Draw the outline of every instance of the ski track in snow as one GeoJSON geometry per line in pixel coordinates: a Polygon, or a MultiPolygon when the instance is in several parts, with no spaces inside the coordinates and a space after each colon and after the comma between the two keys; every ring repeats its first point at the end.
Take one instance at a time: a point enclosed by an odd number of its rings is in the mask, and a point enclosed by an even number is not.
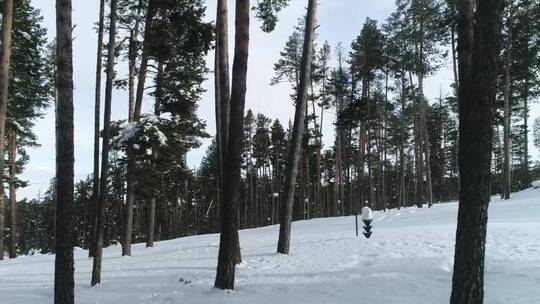
{"type": "MultiPolygon", "coordinates": [[[[374,213],[373,232],[371,239],[355,236],[354,216],[293,222],[291,256],[275,254],[278,232],[277,226],[240,231],[243,263],[237,267],[236,290],[231,292],[212,289],[217,259],[219,235],[209,235],[190,237],[156,243],[154,248],[146,249],[143,244],[133,245],[133,257],[120,257],[121,250],[118,245],[104,249],[102,284],[93,288],[89,286],[92,263],[85,250],[75,249],[76,304],[198,303],[205,304],[222,303],[272,304],[293,303],[370,303],[429,304],[448,303],[451,286],[457,209],[455,202],[422,209],[412,208],[374,213]]],[[[511,200],[504,202],[494,198],[490,206],[485,269],[485,303],[494,304],[540,303],[540,189],[530,189],[513,195],[511,200]]],[[[0,262],[0,304],[53,303],[54,255],[37,255],[0,262]]]]}

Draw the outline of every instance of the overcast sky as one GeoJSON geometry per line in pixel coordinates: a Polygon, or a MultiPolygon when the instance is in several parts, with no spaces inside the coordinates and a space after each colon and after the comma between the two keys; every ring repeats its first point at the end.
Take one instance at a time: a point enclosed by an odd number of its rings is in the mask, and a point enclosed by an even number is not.
{"type": "MultiPolygon", "coordinates": [[[[305,14],[306,0],[291,0],[292,4],[279,15],[280,20],[275,31],[271,34],[263,33],[260,29],[260,23],[253,18],[251,24],[251,31],[246,108],[250,108],[255,112],[260,112],[272,118],[277,118],[285,125],[293,116],[294,109],[289,96],[291,87],[286,83],[270,87],[269,82],[273,75],[273,63],[277,60],[286,40],[300,17],[305,14]]],[[[97,36],[94,27],[99,11],[99,0],[73,0],[73,22],[76,26],[74,31],[75,133],[75,180],[83,179],[92,172],[93,140],[93,124],[96,44],[97,36]]],[[[346,51],[352,41],[359,33],[367,16],[382,23],[394,9],[394,0],[321,0],[318,12],[318,39],[319,45],[327,39],[333,48],[341,41],[346,51]]],[[[30,181],[30,186],[19,191],[19,198],[34,198],[46,191],[55,171],[54,138],[54,114],[50,109],[45,117],[36,124],[36,132],[42,147],[30,150],[30,162],[21,177],[30,181]]],[[[431,99],[448,93],[452,77],[449,63],[441,72],[426,81],[426,95],[431,99]]],[[[208,75],[209,79],[205,84],[207,90],[202,99],[198,112],[200,117],[207,121],[208,133],[214,134],[214,108],[212,75],[208,75]]],[[[31,0],[33,6],[41,9],[48,32],[49,39],[53,39],[55,34],[55,13],[54,0],[31,0]]],[[[127,93],[122,91],[115,91],[113,97],[113,119],[124,119],[127,115],[127,93]]],[[[201,148],[188,154],[188,162],[192,168],[198,164],[208,143],[201,148]]],[[[231,52],[232,55],[234,2],[229,0],[231,52]]],[[[216,0],[208,0],[207,20],[214,20],[216,0]]],[[[334,117],[332,111],[327,111],[324,129],[330,131],[334,117]]],[[[531,114],[531,122],[540,115],[540,108],[534,105],[531,114]]],[[[330,145],[332,134],[327,131],[325,142],[330,145]]],[[[145,107],[149,109],[153,106],[149,97],[145,102],[145,107]]],[[[208,66],[212,67],[213,53],[209,54],[208,66]]],[[[532,155],[538,155],[538,151],[531,146],[532,155]]]]}

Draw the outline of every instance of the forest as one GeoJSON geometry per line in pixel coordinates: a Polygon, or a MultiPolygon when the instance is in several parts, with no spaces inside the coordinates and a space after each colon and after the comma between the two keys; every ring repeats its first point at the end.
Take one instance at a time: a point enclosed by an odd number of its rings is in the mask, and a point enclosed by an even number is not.
{"type": "Polygon", "coordinates": [[[0,260],[36,255],[55,255],[54,303],[75,303],[74,280],[74,248],[82,249],[92,262],[90,286],[99,285],[107,272],[105,248],[118,245],[118,256],[132,256],[132,247],[139,242],[150,248],[163,241],[206,234],[220,234],[214,288],[235,289],[235,273],[243,258],[240,230],[279,225],[275,247],[280,254],[289,255],[294,238],[293,222],[323,218],[359,216],[363,206],[380,213],[395,210],[428,209],[447,202],[459,201],[450,303],[484,303],[484,270],[488,205],[493,195],[508,201],[517,192],[531,188],[540,177],[540,161],[534,148],[540,149],[540,118],[531,117],[531,110],[540,99],[540,2],[533,0],[395,0],[395,10],[384,20],[366,18],[354,39],[333,45],[320,37],[318,17],[330,1],[304,0],[306,6],[273,65],[274,75],[265,86],[289,85],[291,120],[283,121],[251,109],[253,100],[246,99],[249,76],[257,70],[247,70],[253,29],[271,36],[289,7],[291,0],[99,0],[99,19],[95,21],[96,37],[81,37],[94,41],[96,61],[82,63],[94,67],[94,113],[76,114],[93,116],[93,171],[80,181],[74,178],[74,132],[74,109],[78,106],[73,94],[73,44],[79,43],[72,33],[78,21],[72,19],[72,0],[56,0],[56,39],[49,40],[41,11],[28,0],[1,0],[2,18],[0,61],[0,171],[0,260]],[[56,173],[46,193],[38,198],[18,198],[17,192],[33,182],[19,177],[30,164],[29,149],[40,149],[34,126],[52,107],[55,118],[56,173]],[[424,83],[443,69],[452,70],[452,84],[437,98],[427,98],[424,83]],[[207,90],[205,83],[210,83],[215,93],[215,129],[208,128],[199,111],[202,96],[207,90]],[[187,160],[189,152],[207,147],[199,166],[192,167],[187,160]],[[112,104],[123,104],[124,119],[112,119],[112,104]],[[115,99],[118,90],[127,92],[127,100],[115,99]],[[208,16],[208,5],[215,5],[216,16],[208,16]]]}

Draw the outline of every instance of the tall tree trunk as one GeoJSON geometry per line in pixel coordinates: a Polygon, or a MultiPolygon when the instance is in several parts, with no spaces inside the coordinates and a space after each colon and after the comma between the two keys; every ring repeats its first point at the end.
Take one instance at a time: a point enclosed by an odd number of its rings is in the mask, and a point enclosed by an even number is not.
{"type": "Polygon", "coordinates": [[[235,267],[239,260],[239,248],[237,207],[239,195],[243,139],[245,98],[247,87],[247,77],[249,46],[249,28],[250,0],[236,0],[236,19],[235,48],[233,68],[233,77],[230,104],[230,115],[226,157],[225,158],[223,176],[223,196],[221,212],[221,226],[220,243],[215,287],[221,289],[234,289],[235,267]]]}
{"type": "Polygon", "coordinates": [[[528,149],[529,141],[529,129],[528,125],[529,113],[529,92],[530,88],[529,87],[529,83],[528,78],[525,82],[525,95],[523,103],[523,138],[523,159],[522,163],[523,163],[525,189],[526,188],[530,187],[532,182],[529,167],[529,153],[528,149]]]}
{"type": "MultiPolygon", "coordinates": [[[[457,97],[459,99],[459,81],[458,62],[456,42],[455,36],[456,32],[456,25],[454,25],[451,29],[451,38],[452,52],[453,69],[455,90],[455,94],[457,97]]],[[[458,191],[459,193],[460,177],[459,166],[457,166],[458,168],[456,174],[457,172],[458,187],[458,191]]],[[[458,146],[455,150],[456,150],[455,156],[456,160],[456,164],[458,162],[458,158],[459,148],[458,146]]],[[[458,133],[458,137],[456,140],[456,145],[459,146],[459,134],[458,133]]],[[[458,101],[459,104],[459,100],[458,101]]]]}
{"type": "Polygon", "coordinates": [[[451,304],[483,304],[484,264],[488,209],[490,198],[492,139],[492,126],[495,106],[497,70],[499,65],[500,39],[500,28],[503,0],[480,0],[476,2],[476,13],[473,13],[473,0],[462,0],[458,1],[460,86],[459,99],[460,132],[459,165],[462,173],[457,227],[452,291],[450,300],[451,304]]]}
{"type": "Polygon", "coordinates": [[[74,135],[73,102],[73,83],[72,20],[71,15],[72,9],[71,0],[56,0],[56,26],[57,48],[56,52],[57,72],[56,86],[58,94],[58,105],[57,109],[58,117],[56,135],[57,139],[56,176],[56,206],[55,271],[54,304],[74,304],[74,275],[72,219],[72,214],[74,198],[74,135]]]}
{"type": "Polygon", "coordinates": [[[280,228],[277,252],[284,254],[289,254],[291,233],[291,227],[296,179],[304,129],[305,111],[308,94],[308,85],[310,81],[312,58],[314,34],[316,20],[317,0],[309,0],[304,39],[303,51],[301,64],[300,81],[297,92],[295,115],[291,142],[286,172],[286,182],[280,217],[280,228]]]}
{"type": "Polygon", "coordinates": [[[421,203],[424,203],[427,199],[428,207],[431,207],[433,200],[431,172],[431,159],[429,141],[429,136],[427,128],[427,112],[428,104],[424,94],[424,59],[424,25],[422,21],[420,24],[420,35],[418,43],[415,47],[417,54],[417,65],[416,70],[418,78],[418,97],[419,120],[418,119],[419,127],[418,131],[419,133],[419,140],[420,171],[421,175],[420,186],[421,203]],[[424,185],[424,174],[426,179],[426,185],[424,185]]]}
{"type": "Polygon", "coordinates": [[[17,257],[18,232],[17,229],[17,209],[16,188],[15,181],[16,177],[17,159],[17,135],[15,130],[11,130],[8,135],[9,139],[9,162],[10,160],[9,175],[10,178],[9,183],[10,211],[10,239],[11,239],[9,251],[9,257],[12,259],[17,257]]]}
{"type": "Polygon", "coordinates": [[[92,287],[100,283],[101,279],[102,253],[104,242],[104,231],[108,191],[108,174],[109,166],[110,134],[111,111],[112,103],[112,93],[114,82],[114,74],[116,46],[116,31],[117,9],[117,0],[111,0],[111,7],[109,29],[109,37],[107,57],[105,100],[103,134],[102,149],[101,172],[99,198],[98,203],[97,238],[94,256],[91,283],[92,287]]]}
{"type": "MultiPolygon", "coordinates": [[[[135,172],[136,166],[133,148],[128,146],[127,155],[128,160],[127,162],[126,185],[126,200],[125,225],[123,231],[122,252],[122,256],[131,256],[131,247],[133,231],[133,210],[135,199],[135,172]]],[[[142,103],[144,95],[146,78],[150,49],[150,39],[155,11],[155,0],[149,0],[148,5],[145,23],[145,29],[143,47],[139,71],[136,95],[135,103],[133,113],[133,121],[137,122],[140,120],[142,108],[142,103]]]]}
{"type": "Polygon", "coordinates": [[[510,16],[507,21],[508,33],[508,37],[507,56],[505,61],[504,80],[504,135],[503,144],[504,148],[503,177],[502,181],[503,189],[502,197],[506,200],[510,198],[511,188],[511,183],[510,150],[510,126],[511,122],[510,105],[510,99],[511,81],[510,77],[511,73],[512,55],[512,35],[513,37],[512,28],[512,16],[510,16]]]}
{"type": "MultiPolygon", "coordinates": [[[[0,59],[0,156],[0,172],[4,172],[5,161],[3,156],[5,152],[5,128],[8,100],[9,73],[11,61],[12,24],[13,22],[13,0],[5,0],[3,3],[3,14],[1,40],[0,59]]],[[[3,232],[5,223],[4,216],[5,207],[4,196],[4,187],[2,186],[4,183],[4,175],[0,173],[0,255],[0,260],[4,260],[4,236],[3,232]]]]}
{"type": "MultiPolygon", "coordinates": [[[[146,247],[153,247],[155,231],[156,211],[157,195],[155,189],[153,195],[148,204],[148,227],[147,240],[146,247]]],[[[163,77],[163,63],[159,61],[157,71],[156,82],[155,101],[154,114],[158,117],[160,116],[161,110],[160,110],[162,98],[162,91],[163,83],[162,85],[163,77]]],[[[154,148],[152,151],[152,159],[155,164],[158,158],[158,153],[154,148]]]]}
{"type": "MultiPolygon", "coordinates": [[[[339,215],[338,214],[339,207],[343,201],[343,194],[342,190],[343,178],[343,162],[342,157],[343,137],[342,126],[338,126],[336,133],[336,149],[335,154],[336,162],[335,184],[335,196],[333,212],[333,216],[339,215]]],[[[338,112],[341,113],[341,110],[338,112]]]]}
{"type": "Polygon", "coordinates": [[[129,72],[128,83],[128,121],[133,121],[135,102],[135,86],[137,75],[137,54],[138,56],[137,40],[139,35],[140,21],[140,14],[142,7],[144,1],[140,0],[137,7],[137,12],[135,16],[135,23],[133,28],[129,30],[130,34],[128,49],[128,68],[129,72]]]}
{"type": "Polygon", "coordinates": [[[310,186],[309,188],[311,178],[310,173],[310,159],[309,142],[310,138],[309,129],[309,116],[307,102],[308,102],[306,99],[305,114],[304,124],[303,147],[303,152],[301,158],[301,163],[303,160],[304,168],[304,185],[303,183],[305,196],[303,201],[301,202],[303,207],[302,210],[302,219],[309,219],[310,214],[309,210],[310,198],[310,186]]]}
{"type": "Polygon", "coordinates": [[[405,145],[406,123],[406,119],[405,115],[406,107],[406,82],[405,73],[406,72],[402,71],[401,76],[401,94],[400,98],[401,104],[401,112],[400,125],[401,129],[400,144],[400,186],[399,203],[398,207],[405,207],[406,198],[406,194],[405,165],[405,145]]]}
{"type": "MultiPolygon", "coordinates": [[[[316,117],[314,120],[316,131],[316,139],[317,143],[316,152],[316,163],[315,161],[316,179],[314,189],[313,191],[314,195],[314,211],[313,217],[317,218],[322,216],[322,210],[320,197],[321,187],[321,167],[322,151],[321,153],[322,147],[322,125],[317,128],[316,117]]],[[[315,102],[313,102],[313,112],[315,117],[315,102]]]]}
{"type": "MultiPolygon", "coordinates": [[[[216,28],[215,72],[216,122],[216,141],[218,149],[218,174],[217,183],[218,181],[217,210],[219,216],[223,198],[223,173],[225,154],[227,146],[227,139],[229,118],[230,106],[230,92],[228,46],[228,8],[226,0],[218,0],[217,5],[216,28]]],[[[218,215],[218,222],[221,219],[218,215]]]]}
{"type": "Polygon", "coordinates": [[[93,170],[92,212],[91,219],[90,241],[89,252],[89,257],[94,257],[97,229],[97,222],[99,191],[99,171],[100,149],[99,140],[100,142],[100,118],[101,96],[101,76],[102,70],[103,48],[104,24],[104,20],[105,0],[100,0],[99,22],[98,29],[97,52],[96,72],[95,81],[95,99],[94,122],[94,141],[93,170]]]}

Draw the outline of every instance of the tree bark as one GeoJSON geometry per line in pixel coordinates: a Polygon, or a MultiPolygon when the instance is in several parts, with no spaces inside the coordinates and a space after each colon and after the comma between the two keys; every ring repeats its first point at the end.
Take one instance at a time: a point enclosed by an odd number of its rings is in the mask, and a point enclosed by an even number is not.
{"type": "MultiPolygon", "coordinates": [[[[155,192],[148,204],[148,231],[146,247],[153,247],[155,231],[155,224],[156,210],[157,196],[155,192]]],[[[156,93],[154,113],[159,118],[161,111],[160,111],[162,96],[163,67],[163,62],[159,62],[158,66],[156,86],[156,93]]],[[[152,159],[155,163],[158,158],[158,153],[153,148],[152,155],[152,159]]]]}
{"type": "Polygon", "coordinates": [[[426,183],[425,187],[426,194],[422,193],[422,203],[427,199],[428,207],[432,207],[433,199],[431,167],[431,153],[429,143],[429,137],[427,125],[427,111],[428,105],[424,93],[424,80],[423,61],[424,59],[423,40],[422,36],[419,49],[420,53],[419,56],[418,79],[418,94],[420,133],[420,145],[421,151],[419,152],[423,161],[421,165],[422,177],[421,183],[423,189],[423,172],[425,169],[426,183]]]}
{"type": "MultiPolygon", "coordinates": [[[[5,0],[3,3],[3,14],[1,40],[0,59],[0,156],[0,172],[4,172],[5,161],[3,156],[5,152],[5,127],[7,111],[8,101],[9,73],[10,69],[11,59],[12,28],[13,18],[13,0],[5,0]]],[[[0,256],[0,260],[4,260],[4,236],[3,232],[5,223],[4,216],[4,211],[5,207],[4,196],[5,189],[2,185],[0,188],[0,233],[0,256]]],[[[4,184],[4,175],[0,173],[0,185],[4,184]]]]}
{"type": "Polygon", "coordinates": [[[230,114],[227,149],[223,174],[223,196],[221,212],[221,226],[220,243],[215,287],[221,289],[234,289],[235,267],[239,260],[238,216],[237,211],[240,183],[240,175],[242,156],[245,99],[247,87],[247,77],[249,46],[249,28],[250,0],[236,0],[236,17],[235,50],[233,68],[233,77],[230,104],[230,114]]]}
{"type": "Polygon", "coordinates": [[[117,9],[117,0],[111,0],[111,5],[108,48],[106,77],[105,100],[104,116],[103,135],[102,149],[101,170],[100,186],[98,206],[97,234],[96,249],[95,247],[91,283],[92,287],[101,282],[102,253],[104,242],[104,231],[108,191],[108,182],[107,184],[109,166],[110,134],[111,111],[112,103],[112,92],[114,83],[114,71],[116,47],[116,31],[117,9]]]}
{"type": "MultiPolygon", "coordinates": [[[[216,120],[216,140],[218,151],[218,193],[217,210],[219,215],[223,198],[223,173],[225,154],[226,155],[228,127],[230,107],[230,92],[228,46],[228,8],[226,0],[219,0],[217,3],[216,28],[215,72],[216,120]]],[[[218,221],[221,219],[218,215],[218,221]]]]}
{"type": "Polygon", "coordinates": [[[506,200],[510,198],[511,188],[511,183],[510,150],[510,126],[511,122],[510,117],[510,101],[511,79],[510,81],[512,58],[512,28],[511,15],[507,21],[508,27],[508,38],[507,55],[505,63],[504,86],[504,135],[503,144],[504,148],[503,177],[502,181],[503,189],[502,197],[506,200]]]}
{"type": "Polygon", "coordinates": [[[137,74],[137,41],[139,35],[140,19],[140,14],[142,7],[144,1],[140,0],[138,4],[136,18],[134,26],[130,31],[130,36],[128,48],[128,68],[129,72],[128,85],[128,120],[130,123],[133,119],[134,114],[135,98],[135,85],[137,74]]]}
{"type": "Polygon", "coordinates": [[[10,259],[16,258],[17,256],[18,233],[17,228],[17,209],[16,188],[15,181],[16,177],[17,159],[17,135],[15,130],[11,130],[8,135],[9,139],[9,157],[10,163],[9,174],[10,178],[9,185],[10,209],[10,239],[11,239],[9,251],[9,255],[10,259]]]}
{"type": "Polygon", "coordinates": [[[56,52],[57,72],[56,84],[58,95],[57,114],[58,112],[56,135],[57,139],[56,176],[56,214],[55,269],[54,304],[74,304],[74,270],[73,251],[72,214],[74,198],[74,140],[73,97],[73,82],[72,19],[71,15],[72,9],[71,0],[56,0],[56,26],[57,48],[56,52]]]}
{"type": "Polygon", "coordinates": [[[500,39],[500,28],[503,0],[481,0],[476,2],[477,11],[473,14],[473,0],[459,0],[458,4],[460,85],[459,106],[460,127],[459,166],[462,173],[460,184],[459,205],[452,290],[450,304],[483,304],[484,293],[483,286],[486,232],[487,228],[487,214],[490,198],[492,135],[492,126],[495,104],[497,69],[499,65],[500,39]]]}
{"type": "Polygon", "coordinates": [[[94,136],[93,177],[93,185],[92,200],[93,206],[92,211],[89,253],[89,258],[94,256],[97,231],[97,222],[99,190],[99,171],[100,149],[99,140],[100,142],[100,118],[101,96],[101,77],[102,69],[103,47],[104,25],[104,20],[105,0],[100,0],[100,5],[97,47],[97,54],[95,86],[95,99],[94,122],[94,136]]]}
{"type": "Polygon", "coordinates": [[[532,179],[531,181],[531,176],[529,168],[529,152],[528,148],[529,142],[529,129],[528,125],[529,113],[529,97],[530,91],[528,78],[525,82],[525,95],[523,103],[523,138],[523,164],[522,164],[524,172],[524,183],[525,183],[524,187],[527,188],[531,187],[532,179]]]}
{"type": "Polygon", "coordinates": [[[297,172],[298,168],[302,142],[302,136],[304,132],[305,109],[307,101],[308,93],[307,87],[310,81],[312,60],[314,33],[316,20],[317,0],[309,0],[304,37],[304,41],[300,77],[300,82],[297,90],[295,116],[294,120],[293,131],[286,170],[285,196],[282,202],[282,207],[280,213],[280,228],[277,252],[283,254],[289,254],[291,234],[291,227],[297,172]]]}
{"type": "Polygon", "coordinates": [[[406,200],[406,196],[405,165],[405,145],[406,123],[406,118],[405,114],[406,110],[406,84],[405,71],[402,71],[401,76],[401,85],[400,100],[401,106],[400,129],[400,158],[400,173],[399,184],[400,182],[399,190],[400,188],[398,209],[401,207],[405,207],[406,200]]]}

